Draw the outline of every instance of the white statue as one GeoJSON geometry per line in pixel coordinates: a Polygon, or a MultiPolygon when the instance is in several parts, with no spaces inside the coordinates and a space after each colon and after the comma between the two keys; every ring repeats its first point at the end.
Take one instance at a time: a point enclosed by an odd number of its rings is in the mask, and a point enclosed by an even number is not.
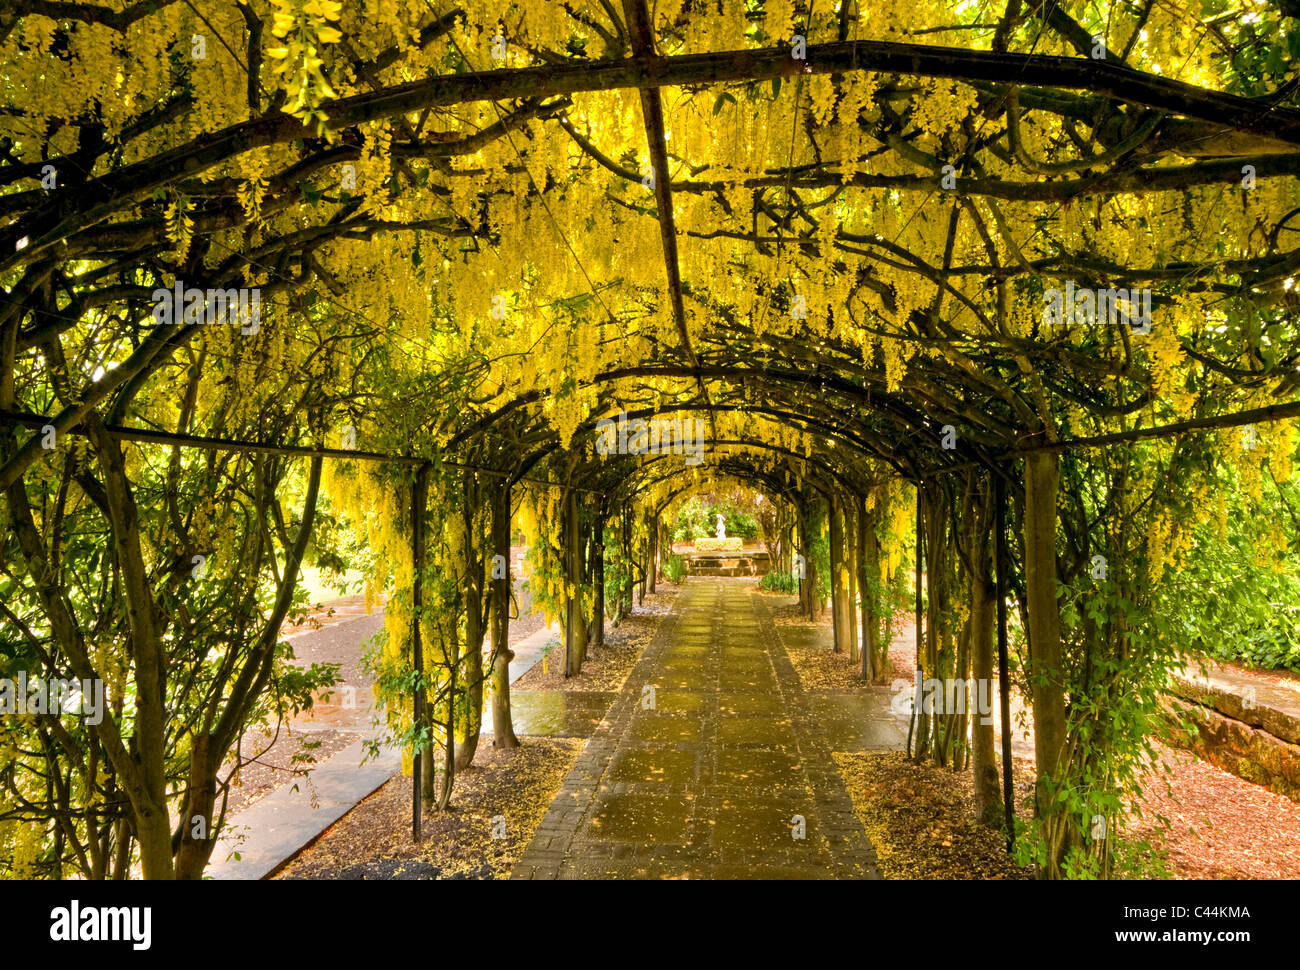
{"type": "Polygon", "coordinates": [[[726,539],[725,518],[720,512],[716,516],[716,538],[720,540],[726,539]]]}

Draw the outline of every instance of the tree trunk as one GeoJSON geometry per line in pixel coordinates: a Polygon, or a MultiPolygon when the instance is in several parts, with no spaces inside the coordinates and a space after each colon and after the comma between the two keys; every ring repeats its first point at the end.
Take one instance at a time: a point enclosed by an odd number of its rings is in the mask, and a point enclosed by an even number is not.
{"type": "Polygon", "coordinates": [[[858,500],[857,531],[859,588],[861,597],[863,644],[861,652],[861,676],[864,681],[879,683],[885,682],[888,643],[878,644],[878,625],[881,606],[880,599],[880,549],[876,529],[876,509],[867,510],[866,495],[859,495],[858,500]]]}
{"type": "MultiPolygon", "coordinates": [[[[648,536],[644,548],[644,555],[641,561],[641,575],[639,583],[638,598],[638,604],[643,605],[649,582],[648,577],[651,566],[651,541],[648,536]]],[[[647,519],[646,524],[648,530],[650,524],[647,519]]]]}
{"type": "Polygon", "coordinates": [[[801,613],[806,613],[811,620],[812,615],[811,608],[809,576],[809,559],[807,545],[807,538],[806,515],[804,506],[802,502],[797,506],[795,527],[798,537],[798,551],[793,554],[802,556],[803,566],[798,575],[799,582],[798,591],[801,613]]]}
{"type": "Polygon", "coordinates": [[[473,763],[482,727],[485,687],[483,657],[483,644],[485,633],[483,602],[484,560],[480,534],[475,527],[475,518],[481,502],[480,491],[471,472],[466,479],[462,512],[466,531],[465,561],[466,577],[465,603],[466,635],[462,659],[464,680],[465,713],[457,739],[455,768],[459,771],[466,769],[473,763]]]}
{"type": "Polygon", "coordinates": [[[583,588],[590,581],[592,573],[588,555],[590,539],[588,531],[584,530],[581,509],[578,504],[577,526],[578,530],[578,544],[576,552],[576,570],[578,593],[575,600],[577,645],[580,665],[587,659],[590,640],[591,619],[586,610],[583,588]]]}
{"type": "Polygon", "coordinates": [[[459,690],[458,677],[459,664],[453,660],[461,655],[457,623],[453,620],[450,626],[450,649],[444,648],[444,657],[453,658],[448,664],[449,672],[448,697],[449,701],[446,706],[446,719],[443,723],[444,742],[443,753],[442,783],[440,789],[436,783],[437,770],[433,768],[432,754],[427,760],[431,770],[427,774],[427,787],[430,792],[431,811],[444,811],[449,808],[456,770],[456,708],[455,699],[459,690]]]}
{"type": "MultiPolygon", "coordinates": [[[[944,508],[939,501],[933,481],[926,497],[924,528],[926,536],[926,551],[924,577],[925,587],[925,634],[923,666],[927,679],[941,681],[943,673],[939,661],[942,582],[945,566],[943,542],[944,530],[944,508]]],[[[942,751],[939,744],[940,732],[939,727],[943,717],[937,706],[927,711],[924,706],[918,716],[919,756],[931,756],[936,762],[942,764],[942,751]]]]}
{"type": "Polygon", "coordinates": [[[624,586],[622,590],[622,604],[621,611],[624,616],[631,616],[634,607],[633,598],[633,591],[634,585],[632,573],[632,541],[631,510],[625,507],[621,516],[622,558],[625,572],[624,586]]]}
{"type": "Polygon", "coordinates": [[[1035,736],[1035,748],[1038,778],[1036,806],[1048,843],[1048,861],[1043,877],[1060,878],[1060,865],[1069,847],[1069,821],[1060,813],[1052,796],[1053,780],[1060,781],[1060,763],[1065,741],[1065,710],[1056,554],[1057,494],[1059,483],[1058,459],[1054,453],[1035,452],[1025,455],[1025,575],[1030,663],[1029,668],[1035,736]]]}
{"type": "Polygon", "coordinates": [[[492,703],[494,746],[499,749],[513,749],[520,745],[513,730],[511,709],[509,663],[515,656],[509,648],[508,633],[510,598],[513,580],[510,567],[511,517],[510,489],[508,484],[503,484],[493,493],[492,516],[493,556],[505,556],[506,572],[505,578],[493,580],[491,590],[490,642],[492,649],[492,703]]]}
{"type": "Polygon", "coordinates": [[[802,602],[810,621],[815,621],[818,602],[816,590],[817,584],[817,570],[813,550],[813,538],[809,523],[809,510],[807,505],[801,505],[800,514],[800,531],[802,542],[802,552],[804,559],[804,576],[801,585],[802,602]]]}
{"type": "MultiPolygon", "coordinates": [[[[977,817],[990,827],[1001,828],[1002,803],[997,764],[995,758],[995,740],[991,710],[986,714],[978,702],[972,721],[972,760],[977,817]]],[[[983,576],[972,576],[971,589],[972,604],[970,621],[972,673],[975,684],[975,698],[993,698],[994,662],[994,595],[986,570],[983,576]]]]}
{"type": "Polygon", "coordinates": [[[132,492],[119,442],[109,437],[96,417],[87,421],[96,445],[95,449],[103,475],[115,561],[125,602],[125,611],[130,631],[136,693],[136,718],[130,753],[139,770],[128,792],[136,818],[136,828],[143,879],[173,879],[173,840],[166,795],[166,759],[165,660],[148,572],[143,559],[137,505],[132,492]]]}
{"type": "Polygon", "coordinates": [[[576,490],[569,490],[566,503],[565,552],[567,587],[565,653],[565,678],[577,676],[580,672],[586,646],[586,622],[582,614],[581,599],[583,548],[579,519],[579,510],[576,490]]]}
{"type": "Polygon", "coordinates": [[[649,535],[650,549],[648,555],[648,588],[650,593],[655,593],[660,561],[660,517],[656,512],[649,524],[649,535]]]}
{"type": "Polygon", "coordinates": [[[914,616],[915,632],[915,687],[912,717],[909,721],[909,731],[907,749],[909,756],[919,763],[923,746],[922,740],[925,726],[921,692],[924,674],[925,655],[922,643],[924,634],[923,579],[925,568],[924,492],[919,481],[915,488],[916,504],[915,537],[916,541],[914,578],[915,596],[914,616]]]}
{"type": "Polygon", "coordinates": [[[828,504],[829,534],[829,550],[828,563],[830,568],[833,640],[833,650],[837,653],[845,652],[849,646],[849,626],[846,599],[844,560],[844,540],[840,504],[838,498],[832,497],[828,504]]]}
{"type": "Polygon", "coordinates": [[[605,594],[604,590],[605,570],[604,521],[598,519],[593,525],[593,529],[590,546],[591,556],[591,573],[594,597],[593,613],[589,626],[588,645],[598,648],[604,648],[605,594]]]}
{"type": "Polygon", "coordinates": [[[439,749],[433,742],[424,748],[421,754],[421,776],[419,780],[423,799],[433,810],[438,798],[437,780],[438,774],[436,755],[439,749]]]}
{"type": "Polygon", "coordinates": [[[211,761],[211,735],[196,732],[192,746],[188,789],[181,805],[180,827],[179,831],[180,841],[175,859],[175,879],[200,880],[210,856],[215,838],[213,811],[216,793],[214,771],[211,761]],[[196,821],[201,821],[202,838],[196,830],[196,821]]]}
{"type": "Polygon", "coordinates": [[[968,536],[971,612],[969,620],[969,646],[975,702],[971,731],[971,756],[977,818],[992,828],[1002,828],[1002,806],[991,708],[986,712],[982,702],[993,698],[994,656],[995,590],[992,582],[990,541],[993,519],[991,484],[984,475],[977,482],[970,509],[970,527],[968,536]]]}
{"type": "Polygon", "coordinates": [[[482,726],[484,691],[484,673],[482,647],[484,636],[481,619],[481,590],[476,590],[469,598],[471,604],[467,616],[466,641],[463,659],[466,709],[466,716],[461,723],[456,750],[456,767],[458,771],[468,768],[472,763],[475,755],[482,726]]]}
{"type": "Polygon", "coordinates": [[[849,659],[852,664],[857,665],[861,663],[858,627],[858,609],[857,605],[858,589],[857,575],[856,510],[855,502],[847,501],[838,502],[841,518],[841,549],[843,561],[845,596],[844,623],[848,636],[849,659]]]}
{"type": "Polygon", "coordinates": [[[828,512],[829,538],[828,563],[830,569],[833,648],[834,652],[839,653],[843,651],[846,641],[842,620],[843,614],[841,602],[841,578],[838,564],[840,549],[842,542],[837,524],[836,505],[833,499],[829,504],[828,512]]]}

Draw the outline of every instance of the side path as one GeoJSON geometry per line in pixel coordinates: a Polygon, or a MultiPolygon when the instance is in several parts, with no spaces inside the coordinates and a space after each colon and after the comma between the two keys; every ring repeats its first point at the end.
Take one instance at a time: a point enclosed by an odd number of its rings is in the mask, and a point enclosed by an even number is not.
{"type": "MultiPolygon", "coordinates": [[[[397,749],[384,748],[379,758],[363,761],[367,753],[361,739],[312,769],[308,779],[284,785],[227,820],[204,877],[222,880],[255,880],[267,877],[344,815],[401,771],[401,755],[397,749]]],[[[512,684],[540,660],[548,643],[555,638],[555,630],[544,627],[511,646],[515,654],[508,667],[512,684]]],[[[492,735],[491,711],[485,711],[483,734],[492,735]]],[[[370,627],[378,628],[377,617],[363,617],[370,627]]],[[[365,731],[368,738],[383,728],[372,726],[365,731]]]]}
{"type": "Polygon", "coordinates": [[[817,719],[771,622],[770,608],[733,580],[691,579],[568,776],[512,874],[512,878],[880,878],[873,849],[856,817],[827,745],[817,737],[817,719]]]}

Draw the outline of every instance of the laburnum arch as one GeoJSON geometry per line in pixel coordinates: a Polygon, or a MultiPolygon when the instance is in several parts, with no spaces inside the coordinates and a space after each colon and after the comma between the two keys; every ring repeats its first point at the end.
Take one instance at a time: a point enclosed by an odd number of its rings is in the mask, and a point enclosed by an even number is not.
{"type": "MultiPolygon", "coordinates": [[[[1124,692],[1143,702],[1172,657],[1157,631],[1158,590],[1225,467],[1250,491],[1266,472],[1285,479],[1295,445],[1300,138],[1290,50],[1299,29],[1288,7],[1244,0],[1208,21],[1197,4],[1011,2],[983,11],[936,2],[811,4],[789,0],[528,3],[290,0],[13,0],[0,15],[0,436],[6,636],[48,671],[105,678],[121,703],[94,729],[45,723],[15,727],[0,813],[14,857],[49,855],[38,834],[59,828],[58,865],[105,877],[139,862],[146,877],[197,877],[209,859],[230,779],[223,766],[244,725],[310,691],[311,682],[280,689],[277,639],[308,543],[350,522],[367,534],[374,585],[391,591],[379,689],[434,798],[445,805],[457,764],[472,759],[488,679],[502,745],[513,743],[506,672],[509,593],[497,566],[521,520],[539,547],[540,600],[565,614],[571,672],[602,627],[606,535],[650,578],[658,515],[691,475],[746,481],[790,505],[804,551],[826,523],[836,637],[871,677],[885,586],[919,544],[929,591],[918,660],[926,676],[990,677],[998,609],[1013,602],[1027,643],[1015,672],[1033,707],[1039,776],[1034,825],[1044,874],[1109,854],[1079,823],[1085,814],[1118,815],[1149,717],[1124,692]],[[617,414],[692,418],[707,428],[707,472],[675,456],[598,455],[596,426],[617,414]],[[260,291],[259,328],[156,322],[153,293],[176,286],[260,291]],[[1120,321],[1051,318],[1052,294],[1126,290],[1120,321]],[[57,797],[32,781],[57,763],[57,797]],[[213,819],[200,836],[172,817],[213,819]]],[[[999,811],[991,734],[948,714],[917,724],[916,754],[975,771],[982,808],[999,811]]]]}

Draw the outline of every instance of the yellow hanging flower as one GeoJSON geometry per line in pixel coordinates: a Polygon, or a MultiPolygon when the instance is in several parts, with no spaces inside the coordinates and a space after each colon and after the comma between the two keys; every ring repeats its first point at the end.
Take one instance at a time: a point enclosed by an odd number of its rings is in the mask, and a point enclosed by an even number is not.
{"type": "Polygon", "coordinates": [[[1272,437],[1274,446],[1270,456],[1270,467],[1277,482],[1282,483],[1290,480],[1292,463],[1296,448],[1296,432],[1294,419],[1284,419],[1275,425],[1272,437]]]}
{"type": "Polygon", "coordinates": [[[288,112],[301,119],[305,126],[315,120],[318,134],[324,134],[327,115],[320,107],[321,103],[338,97],[322,71],[323,59],[318,55],[324,45],[336,43],[342,39],[342,33],[329,22],[337,21],[341,13],[341,4],[332,0],[274,0],[272,34],[284,42],[283,46],[268,48],[265,55],[278,63],[274,72],[283,76],[286,90],[291,99],[287,107],[288,112]]]}

